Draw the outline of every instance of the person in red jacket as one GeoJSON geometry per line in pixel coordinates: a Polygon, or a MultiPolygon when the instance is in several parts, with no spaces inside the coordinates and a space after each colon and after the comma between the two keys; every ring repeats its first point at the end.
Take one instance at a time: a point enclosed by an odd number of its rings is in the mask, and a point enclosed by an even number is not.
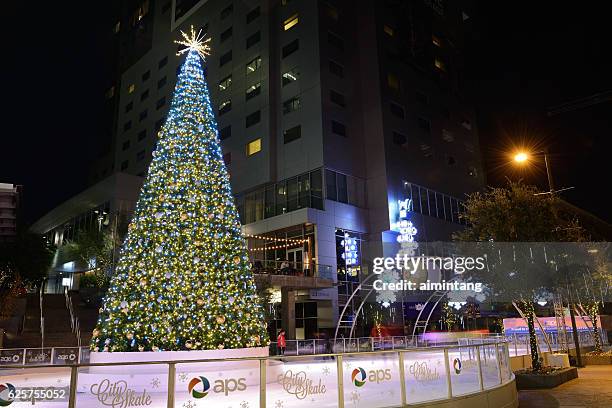
{"type": "Polygon", "coordinates": [[[277,347],[279,355],[284,355],[286,347],[286,345],[285,330],[281,328],[279,334],[277,338],[277,347]]]}

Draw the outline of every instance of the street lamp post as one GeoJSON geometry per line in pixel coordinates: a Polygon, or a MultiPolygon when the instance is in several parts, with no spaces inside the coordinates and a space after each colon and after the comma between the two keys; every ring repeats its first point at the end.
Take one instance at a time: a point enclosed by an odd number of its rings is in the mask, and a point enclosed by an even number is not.
{"type": "Polygon", "coordinates": [[[548,150],[543,150],[535,152],[531,153],[521,152],[516,153],[514,157],[514,161],[518,163],[525,163],[533,156],[543,156],[547,175],[548,185],[548,191],[551,195],[554,191],[554,186],[551,169],[548,156],[548,150]]]}

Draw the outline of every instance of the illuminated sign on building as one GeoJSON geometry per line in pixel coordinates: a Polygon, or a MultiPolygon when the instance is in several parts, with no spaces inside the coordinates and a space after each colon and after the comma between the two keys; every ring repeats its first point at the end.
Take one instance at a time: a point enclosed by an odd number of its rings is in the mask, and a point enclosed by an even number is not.
{"type": "Polygon", "coordinates": [[[341,242],[341,244],[344,248],[344,252],[340,255],[344,260],[347,267],[357,265],[359,264],[358,255],[357,243],[357,239],[352,237],[348,233],[344,233],[344,238],[341,242]]]}
{"type": "Polygon", "coordinates": [[[399,231],[400,235],[396,238],[399,243],[409,242],[410,243],[415,241],[414,237],[417,235],[418,231],[417,229],[408,218],[409,215],[412,209],[412,199],[406,199],[402,200],[398,200],[398,216],[399,220],[391,226],[393,230],[399,231]]]}

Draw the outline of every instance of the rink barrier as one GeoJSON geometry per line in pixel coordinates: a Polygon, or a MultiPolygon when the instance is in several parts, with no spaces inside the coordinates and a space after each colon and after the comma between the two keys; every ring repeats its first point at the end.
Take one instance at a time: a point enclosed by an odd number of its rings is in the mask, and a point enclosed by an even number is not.
{"type": "MultiPolygon", "coordinates": [[[[503,340],[495,342],[483,342],[479,344],[432,347],[418,347],[402,350],[386,350],[355,353],[334,353],[313,355],[256,357],[216,359],[163,361],[152,361],[132,363],[98,363],[92,364],[78,363],[62,367],[55,367],[47,365],[9,365],[1,367],[0,383],[4,382],[1,378],[12,372],[21,374],[34,369],[70,369],[70,378],[68,408],[75,408],[78,396],[79,369],[87,369],[86,375],[95,375],[95,368],[130,367],[130,370],[121,370],[125,373],[145,372],[147,366],[167,366],[167,384],[165,405],[169,408],[176,408],[177,365],[205,364],[210,363],[210,371],[222,364],[231,365],[232,362],[252,363],[259,362],[259,407],[273,406],[265,404],[269,384],[268,377],[269,372],[274,370],[274,364],[279,365],[311,359],[318,359],[331,363],[335,359],[337,391],[337,406],[343,408],[348,405],[345,400],[347,388],[353,389],[345,381],[345,374],[350,371],[350,359],[355,364],[365,365],[365,359],[370,358],[372,363],[383,361],[387,364],[397,357],[399,382],[399,404],[383,405],[376,406],[409,406],[430,403],[438,404],[450,400],[460,399],[468,402],[470,397],[478,398],[480,394],[493,391],[503,387],[510,387],[503,391],[504,398],[512,399],[507,406],[515,406],[516,392],[514,384],[514,376],[510,368],[508,343],[503,340]],[[444,370],[446,385],[445,396],[427,400],[413,401],[407,393],[407,380],[409,375],[406,371],[406,360],[415,361],[410,370],[418,387],[424,384],[418,382],[432,375],[430,371],[419,370],[419,379],[414,368],[423,366],[418,358],[431,363],[431,353],[444,357],[444,370]],[[462,362],[467,376],[470,367],[478,377],[477,388],[462,393],[459,389],[467,383],[457,381],[462,369],[462,362]],[[496,364],[497,380],[491,376],[491,364],[496,364]],[[486,379],[483,373],[485,363],[488,371],[486,379]],[[458,351],[460,357],[455,357],[451,366],[451,358],[457,355],[458,351]],[[134,370],[135,365],[141,368],[134,370]],[[457,375],[452,375],[453,370],[457,375]],[[456,352],[451,356],[452,351],[456,352]]],[[[367,377],[363,376],[359,378],[365,383],[367,377]]]]}

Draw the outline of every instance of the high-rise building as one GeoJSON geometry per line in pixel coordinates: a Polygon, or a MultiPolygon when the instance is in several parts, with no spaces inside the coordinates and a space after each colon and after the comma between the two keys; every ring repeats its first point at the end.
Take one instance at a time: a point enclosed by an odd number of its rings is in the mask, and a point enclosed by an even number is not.
{"type": "MultiPolygon", "coordinates": [[[[183,59],[177,55],[175,40],[192,26],[211,37],[212,54],[206,59],[206,71],[221,142],[258,282],[267,282],[272,289],[271,332],[282,326],[290,338],[312,338],[323,332],[333,332],[341,313],[368,268],[362,260],[384,252],[383,243],[395,238],[400,206],[407,206],[418,241],[448,240],[452,232],[461,228],[461,202],[466,193],[480,189],[484,185],[475,118],[462,87],[463,37],[471,22],[471,10],[454,3],[426,0],[345,1],[279,0],[146,0],[131,5],[125,16],[132,16],[130,28],[146,22],[140,42],[142,53],[127,63],[118,82],[114,170],[144,177],[170,102],[177,73],[183,59]]],[[[360,306],[350,303],[349,312],[356,315],[360,306]]]]}
{"type": "Polygon", "coordinates": [[[5,183],[0,183],[0,242],[12,240],[16,237],[18,228],[18,219],[21,202],[22,187],[23,186],[5,183]]]}

